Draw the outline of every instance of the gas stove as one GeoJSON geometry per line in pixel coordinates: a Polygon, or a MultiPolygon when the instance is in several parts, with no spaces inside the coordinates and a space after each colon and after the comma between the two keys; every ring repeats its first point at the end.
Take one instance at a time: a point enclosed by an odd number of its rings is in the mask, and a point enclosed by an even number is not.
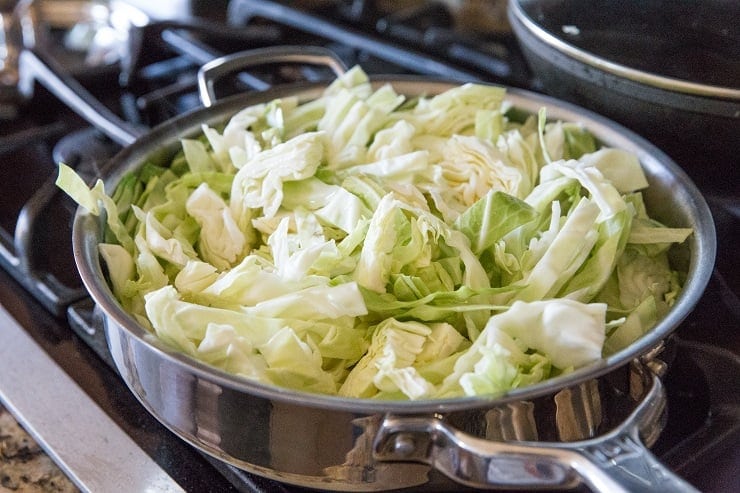
{"type": "MultiPolygon", "coordinates": [[[[172,2],[169,9],[147,7],[145,2],[68,2],[48,0],[33,2],[0,2],[8,47],[14,39],[19,51],[0,50],[0,152],[0,284],[0,313],[9,356],[0,367],[0,398],[83,490],[115,481],[117,486],[156,479],[188,491],[292,492],[301,489],[252,475],[195,450],[158,423],[131,394],[116,374],[93,306],[77,274],[71,248],[71,219],[76,207],[54,185],[57,163],[64,162],[90,178],[99,175],[109,159],[134,137],[168,119],[198,107],[196,72],[201,65],[222,55],[253,48],[295,44],[323,46],[335,52],[348,67],[359,63],[370,74],[417,74],[463,81],[483,81],[547,93],[531,74],[505,21],[505,2],[268,1],[172,2]],[[67,416],[71,425],[88,420],[87,437],[71,436],[62,424],[50,423],[37,410],[60,393],[76,399],[79,417],[67,416]],[[107,473],[73,458],[79,451],[68,443],[89,440],[90,446],[119,447],[123,458],[107,473]],[[16,21],[33,21],[34,30],[16,21]]],[[[701,185],[717,225],[719,250],[714,275],[699,305],[676,332],[676,356],[666,377],[670,410],[668,424],[653,450],[662,461],[704,491],[738,490],[740,411],[737,384],[740,373],[740,264],[733,249],[740,237],[740,198],[712,185],[679,145],[661,147],[701,185]]],[[[229,90],[259,90],[291,80],[324,77],[316,71],[269,68],[240,77],[229,90]]],[[[644,135],[648,140],[661,141],[657,135],[644,135]]]]}

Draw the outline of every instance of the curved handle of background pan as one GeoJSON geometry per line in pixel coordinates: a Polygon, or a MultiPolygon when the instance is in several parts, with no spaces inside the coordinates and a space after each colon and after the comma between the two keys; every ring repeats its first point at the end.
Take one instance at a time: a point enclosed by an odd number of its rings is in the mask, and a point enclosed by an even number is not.
{"type": "MultiPolygon", "coordinates": [[[[331,69],[337,77],[347,72],[347,68],[334,52],[328,49],[316,46],[273,46],[239,52],[212,60],[201,67],[197,75],[199,95],[203,106],[210,107],[216,102],[215,85],[218,80],[225,75],[232,74],[249,67],[279,63],[290,63],[325,66],[331,69]]],[[[267,86],[267,84],[247,74],[241,73],[241,77],[250,78],[246,82],[251,86],[263,84],[267,86]]]]}
{"type": "Polygon", "coordinates": [[[648,378],[649,388],[642,400],[626,420],[608,434],[588,440],[564,443],[532,442],[501,442],[475,437],[457,430],[436,417],[413,417],[393,415],[386,416],[375,439],[374,448],[375,458],[380,461],[406,461],[426,463],[460,484],[474,488],[557,489],[573,488],[582,482],[594,491],[634,493],[662,491],[681,492],[696,492],[695,488],[666,468],[643,444],[641,437],[656,437],[662,428],[666,401],[665,389],[659,377],[650,371],[648,378]]]}

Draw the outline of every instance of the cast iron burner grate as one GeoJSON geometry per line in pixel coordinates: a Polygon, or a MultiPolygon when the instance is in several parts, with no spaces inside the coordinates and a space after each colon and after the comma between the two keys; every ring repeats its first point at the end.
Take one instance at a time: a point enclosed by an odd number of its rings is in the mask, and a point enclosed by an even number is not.
{"type": "Polygon", "coordinates": [[[494,35],[487,37],[467,35],[454,30],[450,12],[443,6],[433,2],[399,12],[384,14],[369,1],[338,2],[316,12],[300,10],[279,2],[264,0],[232,0],[228,7],[228,19],[231,24],[247,26],[265,19],[283,24],[302,34],[308,34],[324,39],[332,48],[336,45],[341,46],[342,51],[355,50],[355,56],[347,66],[360,62],[367,71],[384,73],[373,66],[378,59],[394,67],[389,73],[416,73],[456,80],[475,81],[486,80],[521,87],[530,83],[529,72],[510,34],[494,35]]]}

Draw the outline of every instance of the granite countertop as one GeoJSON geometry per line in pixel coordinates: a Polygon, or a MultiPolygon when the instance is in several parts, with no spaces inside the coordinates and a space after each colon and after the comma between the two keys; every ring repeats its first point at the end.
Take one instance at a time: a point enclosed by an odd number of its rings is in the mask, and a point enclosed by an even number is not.
{"type": "Polygon", "coordinates": [[[19,424],[8,410],[0,405],[0,491],[5,491],[23,493],[66,493],[79,492],[77,488],[34,440],[19,424]]]}

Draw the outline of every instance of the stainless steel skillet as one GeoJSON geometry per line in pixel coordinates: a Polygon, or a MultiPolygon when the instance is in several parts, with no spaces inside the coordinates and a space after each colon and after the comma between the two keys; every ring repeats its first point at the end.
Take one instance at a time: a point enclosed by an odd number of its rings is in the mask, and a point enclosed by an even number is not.
{"type": "MultiPolygon", "coordinates": [[[[642,443],[651,444],[661,429],[665,402],[655,354],[700,299],[712,270],[716,246],[712,219],[703,197],[681,169],[661,152],[643,139],[608,120],[580,108],[528,92],[510,89],[507,97],[519,111],[534,113],[547,105],[549,118],[582,122],[602,144],[634,151],[640,159],[651,184],[645,198],[652,216],[670,226],[694,228],[694,235],[673,256],[674,266],[688,273],[683,291],[669,313],[648,334],[620,352],[573,373],[499,396],[411,402],[393,402],[320,396],[263,385],[223,373],[170,349],[136,323],[116,302],[100,264],[97,246],[102,237],[102,220],[81,210],[76,213],[73,236],[76,261],[85,286],[99,307],[112,356],[124,380],[143,405],[169,429],[198,448],[242,469],[287,483],[325,490],[368,491],[415,487],[450,491],[450,479],[461,485],[484,488],[547,489],[572,487],[580,483],[601,491],[690,490],[690,486],[662,467],[642,443]]],[[[263,92],[238,95],[213,104],[212,74],[267,61],[323,62],[324,55],[271,48],[214,61],[201,71],[205,108],[180,116],[142,135],[113,158],[106,169],[106,188],[111,191],[122,176],[147,160],[166,165],[178,148],[180,137],[197,134],[203,124],[214,125],[247,106],[292,94],[306,101],[319,96],[325,84],[303,84],[275,87],[263,92]]],[[[424,78],[390,77],[376,80],[376,84],[391,83],[398,92],[410,95],[435,94],[456,84],[424,78]]]]}

